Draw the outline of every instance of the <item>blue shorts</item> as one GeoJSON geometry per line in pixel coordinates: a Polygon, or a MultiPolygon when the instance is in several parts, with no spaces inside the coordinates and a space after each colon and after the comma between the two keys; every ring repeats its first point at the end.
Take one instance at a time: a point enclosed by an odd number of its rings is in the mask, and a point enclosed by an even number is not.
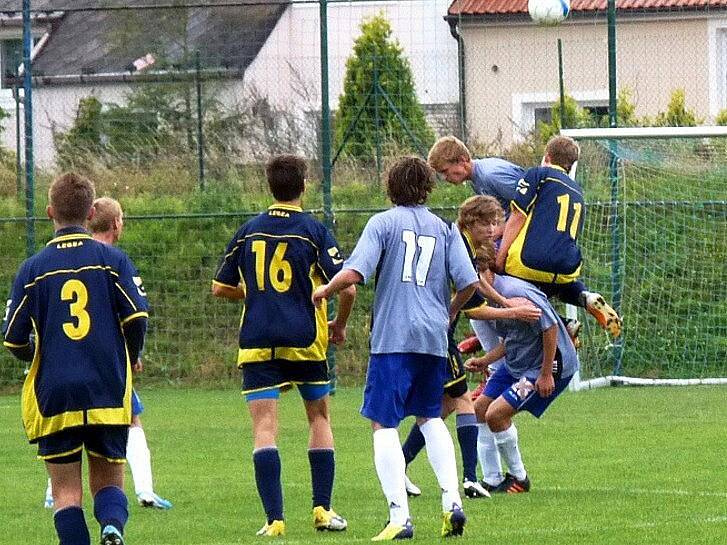
{"type": "Polygon", "coordinates": [[[279,399],[281,389],[288,389],[293,386],[297,386],[302,397],[309,402],[322,398],[330,392],[330,384],[327,361],[302,361],[272,360],[263,362],[247,363],[242,366],[242,392],[245,396],[246,401],[252,401],[258,399],[279,399]]]}
{"type": "Polygon", "coordinates": [[[134,389],[132,389],[132,416],[137,416],[144,411],[144,407],[142,402],[140,398],[134,389]]]}
{"type": "Polygon", "coordinates": [[[64,464],[80,461],[84,446],[90,456],[105,458],[108,462],[123,463],[126,458],[126,447],[128,435],[128,426],[110,426],[94,425],[69,428],[38,440],[38,458],[50,463],[64,464]]]}
{"type": "Polygon", "coordinates": [[[552,394],[546,398],[541,397],[534,389],[534,382],[524,377],[517,379],[509,373],[505,365],[501,365],[488,379],[483,394],[494,400],[501,396],[517,411],[524,410],[539,418],[560,393],[568,386],[572,376],[555,379],[555,388],[552,394]]]}
{"type": "Polygon", "coordinates": [[[363,404],[360,411],[363,416],[386,427],[395,428],[407,416],[434,418],[441,417],[442,392],[447,373],[446,369],[447,358],[423,354],[405,353],[371,354],[369,362],[363,404]]]}

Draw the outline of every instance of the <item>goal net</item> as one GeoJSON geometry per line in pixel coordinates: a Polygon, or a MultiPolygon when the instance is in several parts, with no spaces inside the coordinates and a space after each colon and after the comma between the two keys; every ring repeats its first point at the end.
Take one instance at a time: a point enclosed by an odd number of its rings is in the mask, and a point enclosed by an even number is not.
{"type": "Polygon", "coordinates": [[[587,206],[586,220],[580,240],[584,257],[582,277],[589,289],[601,292],[624,317],[623,335],[614,343],[582,309],[577,310],[584,325],[579,356],[583,366],[573,389],[584,389],[615,384],[664,384],[727,383],[727,127],[688,128],[575,129],[561,131],[579,142],[582,151],[575,176],[584,189],[587,206]]]}

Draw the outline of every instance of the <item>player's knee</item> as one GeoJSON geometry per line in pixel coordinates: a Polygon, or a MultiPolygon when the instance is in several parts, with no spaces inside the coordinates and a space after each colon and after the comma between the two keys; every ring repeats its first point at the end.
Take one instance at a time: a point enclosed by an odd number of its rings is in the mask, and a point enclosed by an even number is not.
{"type": "Polygon", "coordinates": [[[492,432],[496,432],[503,431],[509,427],[510,423],[510,416],[505,414],[494,404],[490,404],[485,415],[485,421],[492,432]]]}
{"type": "Polygon", "coordinates": [[[482,423],[486,422],[486,415],[491,402],[491,400],[484,396],[480,396],[474,403],[474,411],[478,422],[482,423]]]}

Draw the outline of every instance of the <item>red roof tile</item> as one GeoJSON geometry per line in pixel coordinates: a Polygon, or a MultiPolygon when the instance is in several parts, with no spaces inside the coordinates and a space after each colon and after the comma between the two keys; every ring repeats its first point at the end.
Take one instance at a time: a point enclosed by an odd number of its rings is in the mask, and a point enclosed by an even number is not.
{"type": "MultiPolygon", "coordinates": [[[[486,15],[527,13],[527,0],[454,0],[447,11],[451,15],[486,15]]],[[[722,8],[727,7],[727,0],[616,0],[617,10],[691,9],[697,9],[722,8]]],[[[607,7],[607,0],[571,0],[571,11],[605,11],[607,7]]]]}

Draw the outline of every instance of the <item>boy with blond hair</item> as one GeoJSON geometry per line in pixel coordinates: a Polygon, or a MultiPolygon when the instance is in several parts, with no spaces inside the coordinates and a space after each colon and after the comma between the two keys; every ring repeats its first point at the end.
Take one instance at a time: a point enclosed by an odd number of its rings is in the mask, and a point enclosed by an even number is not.
{"type": "Polygon", "coordinates": [[[95,188],[91,180],[74,173],[67,173],[56,178],[50,186],[47,213],[55,228],[55,237],[40,251],[22,264],[16,276],[3,323],[4,344],[18,358],[31,363],[23,388],[22,405],[23,422],[29,442],[38,444],[38,457],[44,461],[52,484],[55,508],[54,523],[61,545],[89,545],[90,537],[83,510],[82,453],[86,449],[94,515],[101,527],[101,545],[124,545],[123,533],[128,517],[128,504],[124,489],[124,465],[128,432],[131,416],[131,362],[136,361],[143,344],[148,314],[146,296],[131,259],[121,250],[94,240],[84,226],[94,215],[95,188]]]}
{"type": "Polygon", "coordinates": [[[596,318],[600,325],[615,337],[621,334],[621,319],[600,294],[588,291],[584,283],[578,279],[581,267],[581,252],[575,240],[582,229],[584,206],[582,189],[568,174],[572,166],[578,160],[580,150],[573,139],[557,135],[548,142],[542,166],[526,171],[518,166],[499,158],[473,159],[465,144],[452,135],[438,140],[429,151],[428,163],[450,183],[459,184],[469,179],[476,193],[495,196],[505,210],[506,225],[495,238],[503,237],[496,259],[495,270],[535,283],[549,296],[557,295],[564,302],[584,308],[596,318]],[[547,196],[537,199],[541,189],[547,196]],[[522,251],[527,236],[527,250],[522,251]],[[537,203],[537,214],[533,208],[537,203]]]}

